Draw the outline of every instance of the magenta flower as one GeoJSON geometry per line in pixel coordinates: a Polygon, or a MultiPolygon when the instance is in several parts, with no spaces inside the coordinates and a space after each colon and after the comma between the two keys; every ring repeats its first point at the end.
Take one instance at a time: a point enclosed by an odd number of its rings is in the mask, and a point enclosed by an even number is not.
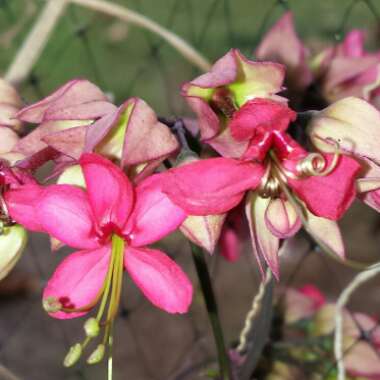
{"type": "Polygon", "coordinates": [[[187,164],[169,171],[164,186],[164,190],[172,200],[189,214],[196,215],[222,214],[238,205],[248,191],[246,212],[250,227],[253,250],[261,267],[263,258],[278,278],[279,274],[277,254],[280,240],[294,235],[300,227],[302,219],[309,232],[313,232],[319,240],[327,239],[329,248],[343,257],[344,253],[339,232],[335,223],[350,206],[355,197],[355,179],[360,169],[359,162],[347,156],[328,153],[309,153],[296,142],[287,132],[288,125],[295,117],[295,113],[283,103],[268,99],[256,98],[247,102],[233,114],[228,126],[235,140],[245,142],[246,150],[238,161],[230,158],[214,158],[187,164]]]}
{"type": "Polygon", "coordinates": [[[5,197],[11,217],[28,228],[36,229],[34,222],[37,209],[41,230],[62,242],[80,250],[69,255],[58,267],[48,282],[43,295],[45,305],[53,317],[63,319],[81,316],[93,308],[101,298],[106,299],[110,296],[110,310],[107,319],[107,323],[112,321],[116,312],[121,289],[122,271],[126,270],[147,298],[156,306],[170,313],[183,313],[187,311],[192,297],[192,285],[178,265],[161,251],[146,247],[174,230],[182,223],[186,216],[182,209],[173,204],[161,191],[162,178],[160,174],[147,178],[134,189],[129,180],[121,170],[109,161],[96,154],[84,154],[79,161],[86,181],[86,190],[70,185],[50,185],[31,202],[33,206],[28,210],[24,204],[20,213],[19,206],[29,194],[29,189],[19,189],[7,192],[5,197]]]}

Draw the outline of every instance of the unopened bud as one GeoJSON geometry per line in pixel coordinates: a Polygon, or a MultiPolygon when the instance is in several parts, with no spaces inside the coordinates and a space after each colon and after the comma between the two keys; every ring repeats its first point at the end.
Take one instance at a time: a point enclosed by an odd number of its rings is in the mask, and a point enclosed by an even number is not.
{"type": "Polygon", "coordinates": [[[54,297],[50,296],[44,299],[43,298],[42,304],[45,311],[49,313],[54,313],[60,311],[62,308],[62,304],[54,297]]]}
{"type": "Polygon", "coordinates": [[[73,345],[70,349],[64,360],[63,365],[66,367],[70,367],[74,365],[79,359],[81,357],[82,351],[82,346],[80,343],[76,343],[78,344],[73,345]]]}
{"type": "Polygon", "coordinates": [[[104,344],[99,344],[97,347],[88,358],[87,361],[88,364],[96,364],[100,362],[103,358],[105,353],[105,348],[104,344]]]}
{"type": "Polygon", "coordinates": [[[87,337],[93,338],[97,336],[98,336],[100,329],[99,323],[98,323],[97,319],[93,318],[91,318],[87,320],[84,325],[84,329],[87,337]]]}

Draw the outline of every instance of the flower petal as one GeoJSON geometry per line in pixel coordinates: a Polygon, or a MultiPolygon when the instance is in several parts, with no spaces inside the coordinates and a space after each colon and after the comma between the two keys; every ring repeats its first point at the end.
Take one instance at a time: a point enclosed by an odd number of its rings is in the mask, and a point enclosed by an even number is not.
{"type": "Polygon", "coordinates": [[[19,259],[24,250],[27,240],[27,234],[24,228],[18,225],[16,225],[6,229],[0,236],[0,280],[7,276],[19,259]]]}
{"type": "Polygon", "coordinates": [[[180,226],[187,216],[181,208],[172,202],[166,194],[162,190],[162,185],[166,178],[166,174],[157,174],[144,179],[136,188],[136,200],[134,208],[129,220],[124,230],[124,232],[130,236],[131,240],[131,245],[135,247],[146,245],[157,241],[172,232],[180,226]]]}
{"type": "MultiPolygon", "coordinates": [[[[67,256],[59,265],[51,277],[48,281],[43,294],[43,299],[53,297],[59,301],[63,307],[70,308],[79,308],[84,307],[94,301],[98,294],[102,288],[109,266],[111,247],[108,245],[97,249],[91,250],[78,251],[67,256]]],[[[87,313],[85,312],[78,312],[68,313],[62,311],[54,313],[49,313],[52,317],[60,319],[69,319],[78,317],[87,313]]]]}
{"type": "Polygon", "coordinates": [[[177,264],[165,254],[162,251],[145,248],[138,248],[128,247],[125,251],[124,265],[134,281],[148,299],[156,306],[170,313],[183,313],[187,312],[191,302],[193,290],[192,285],[187,276],[177,264]]]}
{"type": "Polygon", "coordinates": [[[217,242],[219,239],[226,216],[224,213],[219,215],[197,216],[188,216],[182,224],[180,228],[181,232],[190,240],[203,248],[211,254],[213,253],[217,242]]]}
{"type": "Polygon", "coordinates": [[[273,235],[281,239],[293,236],[301,227],[301,221],[297,214],[295,209],[289,201],[277,198],[271,200],[266,210],[265,215],[265,219],[266,225],[273,235]]]}
{"type": "MultiPolygon", "coordinates": [[[[302,179],[296,180],[288,177],[288,184],[294,190],[298,197],[304,201],[311,212],[318,216],[334,220],[338,220],[346,211],[354,200],[356,192],[355,187],[355,179],[361,168],[359,163],[355,160],[344,155],[341,155],[336,166],[330,174],[323,176],[312,176],[302,179]]],[[[325,154],[324,156],[327,162],[327,167],[332,164],[333,154],[325,154]]]]}
{"type": "Polygon", "coordinates": [[[38,206],[38,202],[44,192],[44,188],[35,184],[27,184],[16,188],[9,190],[4,194],[4,198],[9,214],[13,220],[25,227],[27,229],[33,231],[44,231],[41,222],[42,216],[38,206]]]}
{"type": "Polygon", "coordinates": [[[256,194],[252,194],[247,198],[246,207],[246,214],[249,226],[251,238],[252,248],[259,265],[259,269],[264,277],[264,272],[262,262],[263,258],[276,278],[279,279],[279,263],[278,259],[279,239],[270,232],[265,222],[265,214],[269,204],[270,200],[269,198],[263,198],[256,194]]]}
{"type": "Polygon", "coordinates": [[[108,160],[99,155],[92,153],[87,153],[82,155],[79,161],[85,178],[88,197],[96,221],[99,227],[107,225],[115,225],[121,230],[126,222],[133,206],[133,188],[127,176],[123,173],[121,169],[108,160]]]}
{"type": "Polygon", "coordinates": [[[241,200],[246,190],[256,188],[259,184],[264,173],[264,168],[259,164],[244,162],[226,158],[211,158],[213,159],[201,160],[194,162],[172,169],[165,173],[167,176],[163,185],[163,190],[170,198],[175,203],[182,208],[190,215],[204,215],[221,214],[235,207],[241,200]]]}
{"type": "Polygon", "coordinates": [[[122,165],[134,165],[139,163],[148,162],[168,155],[178,149],[179,145],[177,140],[174,135],[167,126],[159,122],[153,110],[141,99],[133,98],[134,106],[128,121],[125,126],[125,134],[122,157],[122,165]]]}
{"type": "Polygon", "coordinates": [[[326,249],[342,258],[346,257],[345,256],[345,250],[344,245],[341,234],[338,224],[334,221],[316,216],[310,212],[306,211],[307,221],[305,228],[310,235],[316,240],[316,242],[322,246],[322,249],[326,249]]]}
{"type": "Polygon", "coordinates": [[[312,73],[308,66],[307,60],[308,52],[296,33],[292,13],[289,11],[282,16],[263,38],[255,52],[255,56],[260,60],[265,60],[282,63],[286,66],[290,84],[301,89],[306,87],[312,82],[312,73]]]}
{"type": "MultiPolygon", "coordinates": [[[[48,112],[49,112],[51,118],[54,111],[60,111],[72,106],[93,101],[106,100],[106,97],[99,88],[87,80],[81,79],[74,79],[59,88],[52,94],[40,101],[24,108],[17,114],[18,118],[24,121],[37,124],[50,119],[45,119],[48,112]]],[[[73,119],[80,120],[79,116],[73,119]]]]}
{"type": "Polygon", "coordinates": [[[81,189],[75,186],[67,185],[52,185],[46,188],[39,200],[37,207],[39,218],[44,231],[64,243],[72,247],[82,249],[93,249],[100,246],[96,238],[92,212],[86,193],[81,189]]]}
{"type": "Polygon", "coordinates": [[[378,141],[380,141],[380,115],[378,110],[365,101],[358,98],[350,97],[334,103],[322,111],[317,113],[311,120],[308,129],[314,144],[319,150],[326,152],[331,152],[334,148],[334,142],[338,144],[340,149],[357,156],[367,158],[380,165],[380,151],[378,145],[378,141]]]}
{"type": "Polygon", "coordinates": [[[228,227],[224,227],[221,233],[219,242],[220,252],[225,259],[230,262],[234,262],[238,260],[240,256],[240,245],[241,245],[239,237],[236,231],[232,228],[228,227]]]}
{"type": "Polygon", "coordinates": [[[286,104],[268,99],[256,98],[246,102],[239,110],[235,112],[229,125],[233,137],[239,141],[249,140],[258,134],[262,134],[276,130],[283,132],[286,130],[290,122],[295,120],[297,116],[295,112],[289,108],[286,104]]]}

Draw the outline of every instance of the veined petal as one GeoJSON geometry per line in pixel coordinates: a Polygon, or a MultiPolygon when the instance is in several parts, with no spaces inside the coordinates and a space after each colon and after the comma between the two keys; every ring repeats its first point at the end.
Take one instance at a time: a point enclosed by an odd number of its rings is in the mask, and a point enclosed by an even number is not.
{"type": "Polygon", "coordinates": [[[312,80],[312,74],[307,62],[308,52],[296,33],[294,25],[292,12],[286,12],[266,34],[255,52],[256,57],[261,60],[265,60],[282,63],[286,66],[287,71],[286,73],[289,78],[290,84],[298,88],[302,89],[309,85],[312,80]]]}
{"type": "Polygon", "coordinates": [[[281,239],[293,236],[301,227],[301,221],[297,214],[297,212],[289,201],[278,198],[271,200],[266,210],[265,215],[265,219],[266,225],[273,235],[281,239]]]}
{"type": "MultiPolygon", "coordinates": [[[[311,212],[318,216],[334,220],[338,220],[346,211],[354,200],[356,192],[355,185],[355,180],[361,168],[360,164],[355,160],[342,154],[338,159],[336,166],[330,174],[323,176],[312,176],[302,179],[296,180],[288,177],[288,184],[294,190],[298,197],[304,201],[311,212]]],[[[326,167],[330,166],[333,158],[333,154],[325,154],[324,156],[327,162],[326,167]]]]}
{"type": "Polygon", "coordinates": [[[82,249],[92,249],[100,247],[95,234],[95,228],[91,208],[85,191],[75,186],[67,185],[51,185],[45,189],[36,207],[43,230],[55,238],[72,247],[82,249]]]}
{"type": "MultiPolygon", "coordinates": [[[[66,257],[59,265],[46,285],[43,295],[43,299],[50,297],[54,297],[66,308],[79,308],[87,306],[96,299],[103,286],[109,265],[111,249],[110,244],[93,250],[84,250],[73,253],[66,257]]],[[[59,311],[60,312],[50,313],[52,317],[60,319],[69,319],[78,317],[87,313],[85,312],[76,312],[70,313],[59,311]]]]}
{"type": "Polygon", "coordinates": [[[133,165],[154,160],[169,154],[180,148],[178,142],[167,126],[159,122],[153,110],[142,100],[134,97],[131,101],[135,104],[134,105],[129,118],[125,126],[125,133],[122,157],[122,165],[133,165]]]}
{"type": "Polygon", "coordinates": [[[162,186],[166,179],[166,174],[157,174],[144,179],[136,188],[136,202],[132,213],[123,231],[130,236],[132,246],[137,247],[153,243],[172,232],[180,226],[185,219],[187,215],[180,207],[173,203],[170,199],[162,190],[162,186]]]}
{"type": "Polygon", "coordinates": [[[260,271],[264,275],[262,260],[263,258],[276,278],[279,279],[279,263],[278,259],[279,239],[271,233],[265,222],[265,214],[270,202],[270,198],[263,198],[256,194],[251,194],[247,197],[246,208],[246,214],[249,226],[252,245],[252,248],[258,262],[260,271]]]}
{"type": "Polygon", "coordinates": [[[307,223],[305,226],[305,228],[310,235],[322,246],[322,248],[326,247],[330,251],[338,255],[339,257],[344,258],[345,256],[345,250],[344,245],[341,234],[338,224],[334,221],[324,218],[318,217],[311,213],[306,210],[306,219],[307,223]]]}
{"type": "MultiPolygon", "coordinates": [[[[47,110],[51,113],[73,106],[92,101],[106,100],[106,97],[99,88],[87,80],[81,79],[74,79],[59,88],[52,94],[40,101],[24,108],[17,114],[18,118],[24,121],[32,123],[40,123],[44,121],[47,110]]],[[[81,118],[75,117],[76,121],[81,118]]]]}
{"type": "Polygon", "coordinates": [[[378,110],[362,99],[350,97],[337,101],[322,111],[315,114],[308,127],[308,131],[315,146],[320,150],[326,152],[332,152],[334,149],[334,144],[338,144],[341,149],[356,156],[366,158],[380,165],[380,151],[378,145],[378,141],[380,141],[380,115],[378,110]]]}
{"type": "Polygon", "coordinates": [[[28,184],[6,191],[4,195],[4,198],[9,214],[13,220],[25,227],[27,229],[33,231],[44,231],[41,223],[42,215],[38,206],[39,200],[44,192],[44,188],[36,184],[28,184]]]}
{"type": "Polygon", "coordinates": [[[25,247],[27,240],[27,234],[24,228],[18,225],[7,228],[0,236],[0,280],[2,280],[13,268],[21,256],[25,247]]]}
{"type": "Polygon", "coordinates": [[[11,128],[5,127],[0,125],[0,154],[2,155],[11,151],[19,139],[18,135],[11,128]]]}
{"type": "Polygon", "coordinates": [[[164,174],[167,176],[163,185],[163,190],[170,198],[175,203],[182,208],[190,215],[204,215],[221,214],[235,207],[241,200],[248,189],[254,189],[259,185],[264,173],[264,168],[259,164],[244,162],[226,158],[213,158],[211,159],[201,160],[194,162],[169,170],[164,174]]]}
{"type": "Polygon", "coordinates": [[[219,215],[197,216],[189,216],[185,219],[180,228],[181,232],[190,240],[203,248],[211,254],[213,253],[217,242],[221,234],[222,229],[226,216],[224,213],[219,215]]]}
{"type": "Polygon", "coordinates": [[[177,264],[165,254],[162,251],[145,248],[138,248],[128,247],[125,251],[124,264],[131,277],[147,298],[156,306],[170,313],[183,313],[187,312],[191,302],[193,290],[192,285],[187,276],[177,264]]]}
{"type": "Polygon", "coordinates": [[[89,201],[94,214],[95,219],[99,227],[113,224],[122,229],[128,218],[133,206],[133,198],[134,200],[133,188],[127,176],[123,173],[121,169],[108,160],[99,155],[92,153],[86,153],[80,157],[80,163],[86,183],[86,188],[89,201]]]}

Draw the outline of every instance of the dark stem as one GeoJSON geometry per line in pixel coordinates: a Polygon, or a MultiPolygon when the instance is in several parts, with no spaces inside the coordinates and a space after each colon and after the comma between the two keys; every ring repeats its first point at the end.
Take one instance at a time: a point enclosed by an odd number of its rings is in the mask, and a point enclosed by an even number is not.
{"type": "Polygon", "coordinates": [[[201,248],[191,242],[190,243],[191,249],[194,262],[199,280],[209,319],[212,327],[215,343],[217,349],[220,377],[223,380],[232,380],[232,375],[229,358],[226,351],[223,334],[218,315],[218,311],[216,302],[207,265],[201,248]]]}

